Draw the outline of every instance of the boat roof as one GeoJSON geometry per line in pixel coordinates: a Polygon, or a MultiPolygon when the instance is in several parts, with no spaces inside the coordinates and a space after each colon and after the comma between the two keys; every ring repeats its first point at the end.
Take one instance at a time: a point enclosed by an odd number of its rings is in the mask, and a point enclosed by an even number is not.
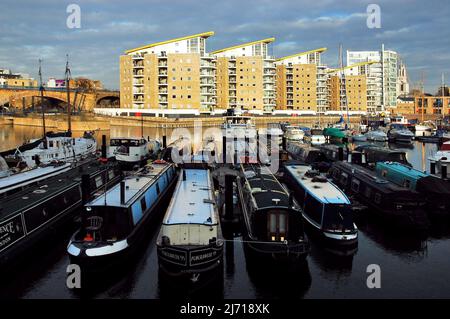
{"type": "Polygon", "coordinates": [[[164,225],[187,224],[191,224],[214,225],[218,223],[215,207],[215,200],[213,196],[213,189],[211,183],[210,171],[206,169],[182,169],[176,188],[166,214],[163,221],[164,225]]]}
{"type": "Polygon", "coordinates": [[[407,193],[410,194],[412,193],[418,195],[418,193],[403,187],[396,185],[396,184],[376,175],[376,173],[368,169],[358,165],[346,162],[340,162],[334,162],[333,166],[340,166],[349,176],[353,175],[359,179],[363,179],[365,181],[371,182],[370,184],[381,192],[388,193],[386,192],[393,193],[399,195],[407,193]]]}
{"type": "Polygon", "coordinates": [[[160,164],[153,164],[145,166],[144,168],[123,179],[125,186],[125,204],[121,204],[120,199],[120,183],[111,188],[104,194],[87,203],[86,206],[104,206],[127,207],[133,204],[135,196],[148,189],[149,186],[159,179],[160,175],[171,166],[171,164],[164,163],[160,164]]]}
{"type": "Polygon", "coordinates": [[[397,162],[377,162],[376,165],[376,169],[388,169],[396,172],[396,173],[410,176],[411,178],[418,179],[429,176],[429,175],[413,168],[397,162]]]}
{"type": "Polygon", "coordinates": [[[347,197],[336,185],[329,181],[325,182],[317,182],[312,180],[314,179],[305,175],[305,173],[313,169],[309,166],[305,165],[289,164],[285,166],[286,170],[313,196],[320,201],[324,203],[331,204],[350,204],[350,201],[347,197]]]}
{"type": "Polygon", "coordinates": [[[141,139],[147,140],[143,137],[122,137],[118,136],[120,137],[111,137],[110,140],[143,140],[141,139]]]}
{"type": "Polygon", "coordinates": [[[62,165],[52,166],[54,165],[43,167],[39,167],[26,171],[17,173],[6,177],[0,178],[0,194],[5,188],[9,188],[15,185],[20,184],[29,180],[41,177],[45,177],[47,175],[69,168],[71,164],[66,163],[62,165]]]}
{"type": "Polygon", "coordinates": [[[275,177],[267,166],[262,166],[258,164],[247,164],[242,166],[243,172],[246,180],[251,190],[254,199],[258,208],[261,209],[268,207],[278,206],[285,208],[289,207],[289,195],[286,190],[275,177]]]}
{"type": "Polygon", "coordinates": [[[388,148],[378,146],[370,144],[366,144],[368,145],[360,145],[355,148],[355,150],[360,151],[370,151],[388,153],[392,153],[390,154],[396,153],[400,153],[405,154],[405,152],[404,151],[388,149],[388,148]]]}
{"type": "Polygon", "coordinates": [[[35,187],[30,187],[11,195],[5,197],[0,200],[0,220],[22,210],[27,209],[38,204],[46,198],[53,196],[67,187],[73,187],[81,182],[80,171],[84,174],[93,174],[99,171],[101,164],[94,160],[92,160],[68,171],[51,178],[45,180],[41,182],[35,187]]]}

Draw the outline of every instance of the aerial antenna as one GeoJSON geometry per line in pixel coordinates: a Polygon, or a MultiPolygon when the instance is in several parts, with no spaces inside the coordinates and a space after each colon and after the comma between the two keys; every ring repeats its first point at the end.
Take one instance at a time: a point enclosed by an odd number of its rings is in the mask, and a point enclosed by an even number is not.
{"type": "Polygon", "coordinates": [[[66,60],[65,79],[66,84],[67,100],[67,104],[68,124],[68,132],[71,132],[71,114],[70,95],[70,83],[71,73],[69,65],[69,56],[70,55],[66,54],[66,60]]]}
{"type": "Polygon", "coordinates": [[[42,61],[43,60],[39,59],[39,69],[38,73],[40,82],[40,86],[39,88],[40,92],[41,104],[42,120],[43,128],[43,141],[44,147],[46,150],[47,146],[46,135],[45,114],[44,103],[44,98],[43,93],[44,89],[42,77],[42,73],[41,66],[42,61]]]}

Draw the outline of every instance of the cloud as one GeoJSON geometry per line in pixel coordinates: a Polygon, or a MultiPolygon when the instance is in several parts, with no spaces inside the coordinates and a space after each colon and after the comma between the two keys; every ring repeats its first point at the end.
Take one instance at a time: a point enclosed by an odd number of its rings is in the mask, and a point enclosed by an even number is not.
{"type": "Polygon", "coordinates": [[[450,64],[450,50],[448,20],[450,7],[437,0],[400,0],[396,1],[378,0],[382,16],[382,29],[369,29],[366,25],[366,7],[373,1],[343,0],[338,1],[324,0],[309,1],[303,0],[231,0],[223,1],[201,0],[132,0],[127,2],[116,0],[75,1],[81,6],[82,29],[70,29],[66,28],[66,6],[74,1],[43,0],[38,2],[33,0],[3,0],[0,24],[0,66],[37,76],[37,59],[44,58],[44,77],[64,75],[65,55],[69,52],[73,76],[87,76],[102,80],[107,88],[119,88],[118,64],[120,55],[127,49],[150,43],[190,34],[213,30],[217,34],[208,40],[207,47],[210,51],[240,43],[274,36],[277,40],[273,45],[271,55],[282,56],[326,46],[328,50],[323,56],[323,62],[333,66],[337,64],[339,43],[343,43],[344,49],[361,50],[380,49],[382,42],[389,49],[398,51],[407,65],[412,82],[419,81],[421,70],[426,69],[427,76],[426,87],[431,91],[440,84],[440,72],[447,72],[450,64]]]}

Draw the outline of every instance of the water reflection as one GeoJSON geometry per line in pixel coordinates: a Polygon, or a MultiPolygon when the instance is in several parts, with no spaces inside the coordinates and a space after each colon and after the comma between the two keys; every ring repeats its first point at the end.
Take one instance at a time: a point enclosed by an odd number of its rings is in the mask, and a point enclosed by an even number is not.
{"type": "Polygon", "coordinates": [[[427,256],[427,236],[424,234],[407,234],[397,229],[393,229],[392,227],[387,227],[386,224],[374,219],[370,218],[366,223],[358,223],[359,231],[378,245],[382,247],[384,251],[389,252],[396,256],[400,257],[402,259],[415,262],[419,262],[427,256]]]}

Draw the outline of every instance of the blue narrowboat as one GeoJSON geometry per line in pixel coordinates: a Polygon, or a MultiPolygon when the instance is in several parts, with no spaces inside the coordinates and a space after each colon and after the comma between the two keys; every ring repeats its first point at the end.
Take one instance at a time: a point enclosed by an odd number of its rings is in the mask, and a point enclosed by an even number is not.
{"type": "Polygon", "coordinates": [[[294,163],[287,163],[284,167],[286,172],[285,177],[286,182],[293,191],[295,198],[302,208],[303,217],[307,224],[324,239],[329,243],[343,245],[354,245],[357,243],[358,231],[352,217],[351,203],[347,196],[335,185],[317,171],[312,170],[311,166],[294,163]]]}
{"type": "Polygon", "coordinates": [[[128,176],[117,185],[109,190],[103,195],[86,204],[82,217],[83,221],[82,227],[74,234],[69,243],[67,249],[71,262],[90,272],[107,270],[127,259],[132,254],[147,231],[146,225],[162,211],[158,208],[176,181],[177,172],[173,164],[161,163],[159,164],[149,164],[128,176]]]}
{"type": "Polygon", "coordinates": [[[396,184],[420,193],[425,196],[428,208],[427,211],[429,215],[438,216],[450,216],[450,184],[436,177],[399,163],[391,162],[377,162],[375,169],[377,174],[396,184]]]}

